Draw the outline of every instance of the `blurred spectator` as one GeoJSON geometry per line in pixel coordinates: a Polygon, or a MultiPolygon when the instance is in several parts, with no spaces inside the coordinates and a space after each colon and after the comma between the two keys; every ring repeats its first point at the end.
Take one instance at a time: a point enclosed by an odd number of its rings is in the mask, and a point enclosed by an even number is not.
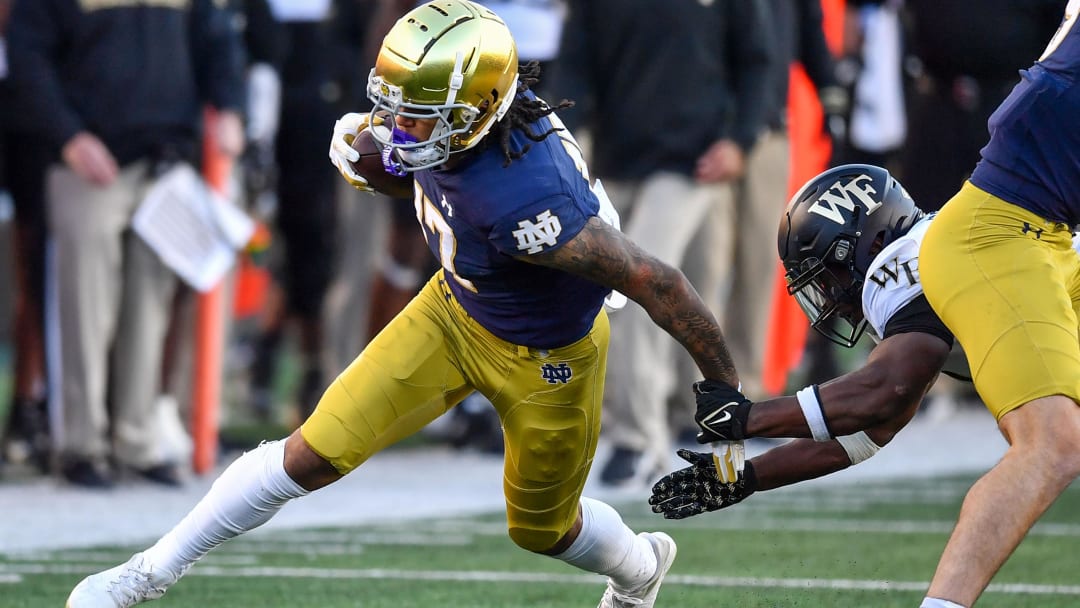
{"type": "Polygon", "coordinates": [[[845,134],[834,150],[834,164],[862,163],[891,167],[904,142],[907,132],[907,122],[904,107],[902,64],[903,46],[902,31],[899,11],[901,0],[848,0],[843,57],[838,68],[838,78],[850,89],[851,103],[845,134]]]}
{"type": "MultiPolygon", "coordinates": [[[[843,47],[836,68],[837,81],[845,88],[851,100],[846,113],[830,117],[829,125],[833,140],[832,165],[861,163],[894,168],[908,132],[904,103],[902,56],[904,51],[899,0],[847,0],[845,9],[843,47]]],[[[807,335],[800,371],[801,383],[820,383],[846,373],[838,353],[842,348],[812,330],[807,335]]]]}
{"type": "Polygon", "coordinates": [[[12,464],[30,463],[41,472],[47,472],[50,462],[50,434],[46,402],[45,345],[43,319],[45,266],[44,171],[56,155],[55,150],[18,117],[24,116],[25,109],[19,105],[9,81],[3,34],[6,30],[11,0],[0,0],[0,190],[7,190],[14,204],[12,267],[14,276],[12,397],[3,431],[3,450],[0,457],[12,464]]]}
{"type": "MultiPolygon", "coordinates": [[[[787,202],[790,159],[787,106],[791,64],[799,61],[816,89],[828,126],[847,112],[848,93],[836,80],[835,62],[825,38],[821,0],[767,0],[770,8],[770,24],[777,68],[772,70],[766,116],[766,128],[746,159],[744,173],[733,181],[734,204],[713,207],[686,256],[686,274],[708,298],[727,293],[717,306],[731,353],[738,366],[744,393],[754,400],[766,397],[763,380],[767,334],[776,279],[776,259],[773,240],[776,222],[787,202]]],[[[679,391],[674,395],[673,419],[698,430],[692,423],[694,400],[689,391],[679,391]]],[[[688,386],[699,377],[692,361],[680,356],[680,386],[688,386]]]]}
{"type": "Polygon", "coordinates": [[[295,328],[300,364],[300,383],[296,399],[299,410],[297,420],[304,420],[315,407],[326,381],[323,359],[323,305],[338,260],[335,168],[326,159],[326,135],[339,115],[344,91],[336,71],[337,51],[332,0],[268,0],[273,16],[282,25],[283,53],[281,64],[281,107],[274,149],[277,170],[276,207],[273,221],[281,244],[275,272],[278,285],[272,290],[261,319],[251,372],[251,394],[253,410],[264,419],[270,415],[273,401],[273,385],[284,336],[290,328],[295,328]]]}
{"type": "MultiPolygon", "coordinates": [[[[371,296],[370,289],[380,252],[384,251],[391,202],[387,196],[359,192],[343,180],[336,180],[338,224],[336,231],[339,244],[339,265],[326,298],[325,316],[327,364],[336,372],[345,368],[368,341],[368,319],[371,296]]],[[[371,107],[366,95],[367,77],[374,60],[365,53],[375,52],[367,45],[378,0],[353,0],[336,4],[334,17],[337,69],[343,89],[342,111],[364,112],[371,107]]]]}
{"type": "MultiPolygon", "coordinates": [[[[715,2],[663,2],[659,0],[571,0],[555,77],[548,89],[577,102],[580,107],[563,115],[568,127],[584,126],[592,135],[592,165],[622,217],[622,228],[629,238],[666,263],[682,267],[691,239],[714,208],[735,206],[731,185],[744,174],[746,160],[764,131],[774,68],[768,5],[762,0],[719,0],[715,2]]],[[[606,393],[604,429],[615,448],[601,472],[601,481],[615,485],[667,468],[672,436],[667,423],[667,399],[675,388],[673,340],[655,326],[640,307],[630,306],[612,316],[612,341],[606,393]]],[[[770,212],[759,221],[738,216],[738,239],[758,240],[771,272],[755,279],[771,287],[776,212],[770,212]]],[[[716,307],[719,296],[696,284],[705,301],[716,307]]],[[[768,307],[756,300],[752,305],[767,314],[768,307]]],[[[746,362],[734,356],[741,373],[746,362]]],[[[731,317],[730,324],[752,322],[731,317]]],[[[728,253],[709,252],[729,260],[728,253]]]]}
{"type": "Polygon", "coordinates": [[[1038,57],[1060,23],[1064,0],[906,0],[904,10],[910,30],[910,67],[914,77],[908,102],[908,134],[901,158],[900,177],[914,200],[926,211],[935,211],[958,191],[979,159],[979,151],[989,139],[987,123],[989,117],[1019,80],[1019,70],[1028,66],[1032,57],[1038,57]]]}
{"type": "Polygon", "coordinates": [[[170,168],[195,161],[199,148],[202,104],[209,103],[222,110],[217,139],[223,153],[235,156],[243,149],[241,118],[243,49],[233,16],[211,0],[172,5],[82,4],[69,0],[17,1],[12,12],[9,44],[13,81],[30,102],[29,125],[41,132],[64,162],[50,167],[45,185],[49,228],[55,247],[61,369],[59,383],[63,422],[60,438],[61,473],[72,484],[103,489],[114,484],[110,463],[158,483],[175,485],[181,482],[179,463],[163,460],[157,452],[155,398],[160,387],[164,338],[176,283],[175,275],[131,229],[131,217],[150,187],[170,168]]]}
{"type": "MultiPolygon", "coordinates": [[[[501,17],[507,25],[514,37],[519,57],[524,62],[537,61],[541,67],[541,74],[548,74],[553,61],[558,57],[560,43],[567,10],[567,0],[479,0],[479,4],[485,5],[501,17]]],[[[542,80],[536,92],[538,96],[552,102],[558,101],[547,85],[542,80]]]]}

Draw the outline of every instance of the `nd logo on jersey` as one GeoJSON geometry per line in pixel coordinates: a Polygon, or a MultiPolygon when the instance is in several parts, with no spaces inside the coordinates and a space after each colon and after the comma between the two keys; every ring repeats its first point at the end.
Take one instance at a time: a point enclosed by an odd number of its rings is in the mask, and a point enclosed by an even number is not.
{"type": "Polygon", "coordinates": [[[524,220],[518,222],[519,229],[511,233],[517,240],[518,249],[530,254],[535,254],[541,252],[545,245],[551,247],[556,245],[557,238],[561,232],[561,225],[558,216],[552,215],[550,209],[536,216],[536,221],[524,220]]]}
{"type": "Polygon", "coordinates": [[[550,384],[556,384],[560,382],[564,384],[568,383],[573,374],[572,369],[564,362],[557,365],[545,364],[541,367],[541,372],[542,378],[550,384]]]}

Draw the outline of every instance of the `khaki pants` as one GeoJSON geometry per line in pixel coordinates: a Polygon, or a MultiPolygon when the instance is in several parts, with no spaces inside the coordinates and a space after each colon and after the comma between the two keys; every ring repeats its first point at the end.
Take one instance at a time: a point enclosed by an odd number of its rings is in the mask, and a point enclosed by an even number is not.
{"type": "Polygon", "coordinates": [[[104,188],[87,183],[64,166],[55,166],[48,172],[46,190],[50,231],[55,250],[53,261],[57,300],[52,310],[57,310],[59,329],[59,381],[62,421],[59,445],[63,456],[98,459],[113,454],[120,463],[143,469],[161,462],[155,451],[156,431],[154,405],[160,387],[163,343],[176,283],[175,276],[130,228],[131,217],[152,182],[148,162],[138,162],[123,169],[114,183],[104,188]]]}
{"type": "MultiPolygon", "coordinates": [[[[671,173],[656,173],[639,182],[604,181],[605,188],[621,216],[624,232],[639,245],[663,261],[681,268],[722,323],[726,340],[747,393],[752,399],[760,395],[761,377],[777,260],[776,235],[787,192],[788,148],[786,136],[774,133],[763,136],[747,161],[747,174],[734,184],[702,185],[687,176],[671,173]]],[[[693,426],[692,382],[701,379],[701,373],[676,341],[654,324],[641,307],[631,303],[624,310],[611,314],[612,335],[605,403],[604,433],[614,444],[645,452],[655,462],[668,463],[672,434],[670,424],[693,426]]]]}
{"type": "MultiPolygon", "coordinates": [[[[669,458],[671,436],[667,421],[667,398],[675,389],[675,351],[680,348],[673,338],[655,324],[640,306],[630,301],[625,308],[611,314],[611,346],[604,404],[604,434],[615,444],[644,452],[663,463],[669,458]]],[[[672,266],[681,267],[690,242],[713,207],[730,205],[730,188],[725,185],[699,185],[689,176],[664,172],[650,175],[638,182],[604,181],[605,189],[620,214],[623,231],[642,248],[672,266]]]]}
{"type": "MultiPolygon", "coordinates": [[[[766,397],[762,381],[768,325],[771,317],[778,263],[777,233],[782,213],[787,203],[790,147],[786,133],[770,131],[761,137],[748,158],[744,176],[733,185],[733,204],[714,207],[690,248],[683,269],[721,321],[726,341],[742,382],[744,392],[752,401],[766,397]]],[[[680,369],[680,387],[687,388],[677,393],[689,407],[688,412],[692,417],[693,401],[688,386],[702,376],[686,354],[680,369]]]]}

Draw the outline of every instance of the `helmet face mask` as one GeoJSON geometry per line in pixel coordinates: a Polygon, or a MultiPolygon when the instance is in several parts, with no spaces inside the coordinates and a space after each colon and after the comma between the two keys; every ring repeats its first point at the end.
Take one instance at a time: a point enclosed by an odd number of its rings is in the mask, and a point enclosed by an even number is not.
{"type": "Polygon", "coordinates": [[[847,347],[855,346],[868,324],[862,313],[860,297],[863,279],[854,275],[851,268],[828,266],[819,259],[808,259],[801,264],[801,268],[788,271],[785,276],[788,293],[794,297],[815,330],[834,343],[847,347]]]}
{"type": "Polygon", "coordinates": [[[862,308],[862,290],[867,273],[876,255],[886,246],[907,232],[923,215],[900,184],[883,168],[867,165],[844,165],[826,171],[807,182],[790,201],[782,219],[778,236],[779,253],[784,266],[788,292],[795,298],[816,331],[831,341],[846,347],[855,346],[867,327],[862,308]]]}
{"type": "Polygon", "coordinates": [[[367,95],[374,105],[373,113],[381,117],[389,128],[372,130],[372,136],[385,148],[384,165],[388,172],[401,175],[442,165],[454,154],[476,146],[509,109],[516,93],[518,80],[516,47],[506,25],[490,10],[466,0],[442,0],[415,8],[397,22],[384,39],[377,61],[368,78],[367,95]],[[430,136],[421,141],[397,126],[398,117],[436,121],[430,136]]]}

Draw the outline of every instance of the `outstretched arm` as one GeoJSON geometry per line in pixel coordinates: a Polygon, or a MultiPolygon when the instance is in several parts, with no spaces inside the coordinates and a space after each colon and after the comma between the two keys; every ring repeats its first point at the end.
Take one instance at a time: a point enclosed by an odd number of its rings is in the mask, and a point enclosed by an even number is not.
{"type": "Polygon", "coordinates": [[[682,272],[659,260],[640,248],[620,232],[593,216],[575,237],[559,248],[536,255],[526,256],[522,260],[565,271],[619,291],[643,307],[655,323],[666,331],[689,352],[705,378],[725,382],[732,386],[738,386],[738,377],[718,323],[682,272]]]}
{"type": "MultiPolygon", "coordinates": [[[[864,366],[850,373],[822,384],[818,389],[823,417],[833,436],[848,435],[859,431],[881,426],[879,439],[889,441],[888,428],[894,433],[910,420],[922,398],[934,381],[945,362],[951,346],[938,337],[927,333],[909,332],[888,337],[873,350],[864,366]]],[[[792,395],[754,403],[746,423],[746,437],[811,437],[811,431],[797,398],[792,395]]]]}
{"type": "Polygon", "coordinates": [[[810,439],[812,433],[804,410],[795,397],[784,397],[751,405],[742,436],[801,437],[751,459],[738,479],[730,483],[719,480],[713,459],[709,455],[682,450],[678,454],[691,465],[669,474],[655,484],[650,502],[654,511],[674,520],[735,505],[758,490],[767,490],[830,474],[858,463],[889,442],[913,416],[923,395],[935,379],[949,351],[949,345],[936,336],[919,332],[896,334],[881,343],[863,368],[825,384],[819,390],[822,418],[833,437],[810,439]]]}

